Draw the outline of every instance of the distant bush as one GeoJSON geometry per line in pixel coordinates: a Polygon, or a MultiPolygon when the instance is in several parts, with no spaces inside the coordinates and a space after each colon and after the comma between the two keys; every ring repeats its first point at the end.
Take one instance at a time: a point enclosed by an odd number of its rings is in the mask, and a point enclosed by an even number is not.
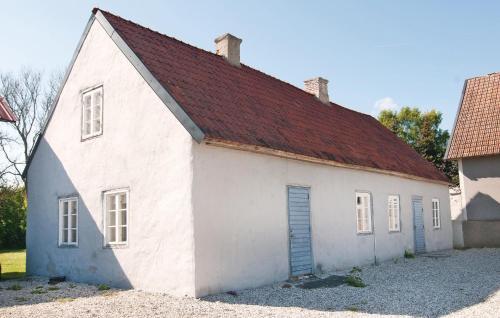
{"type": "Polygon", "coordinates": [[[27,208],[25,190],[24,188],[17,188],[0,186],[0,249],[25,248],[26,220],[26,214],[27,208]]]}
{"type": "Polygon", "coordinates": [[[415,257],[414,253],[409,250],[405,250],[404,253],[404,258],[411,259],[415,258],[415,257]]]}

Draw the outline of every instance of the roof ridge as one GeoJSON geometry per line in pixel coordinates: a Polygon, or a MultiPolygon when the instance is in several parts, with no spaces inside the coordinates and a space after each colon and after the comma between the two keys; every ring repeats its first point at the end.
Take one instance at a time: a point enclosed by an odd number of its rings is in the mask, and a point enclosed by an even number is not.
{"type": "MultiPolygon", "coordinates": [[[[105,10],[95,7],[92,11],[94,14],[98,11],[100,11],[113,16],[120,19],[137,26],[141,28],[165,37],[175,41],[182,45],[183,45],[192,49],[198,50],[211,56],[218,58],[224,58],[215,53],[193,45],[185,42],[169,35],[165,34],[142,25],[131,20],[127,19],[115,14],[105,10]]],[[[244,67],[248,68],[249,70],[257,72],[275,80],[283,84],[287,85],[303,94],[306,94],[314,98],[315,96],[292,84],[275,76],[268,74],[263,71],[256,68],[250,66],[244,63],[239,63],[244,67]]],[[[350,108],[331,101],[328,101],[330,105],[336,106],[355,113],[369,117],[373,117],[370,115],[350,108]]]]}

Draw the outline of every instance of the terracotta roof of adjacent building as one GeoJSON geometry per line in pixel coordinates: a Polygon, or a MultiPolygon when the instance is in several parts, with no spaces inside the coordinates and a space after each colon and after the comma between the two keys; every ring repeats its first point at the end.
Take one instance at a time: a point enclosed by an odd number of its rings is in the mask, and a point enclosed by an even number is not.
{"type": "Polygon", "coordinates": [[[493,73],[486,76],[471,78],[466,81],[453,132],[447,153],[447,159],[455,159],[469,157],[493,155],[500,154],[500,73],[493,73]]]}
{"type": "Polygon", "coordinates": [[[243,64],[239,67],[231,65],[221,56],[192,46],[124,19],[105,11],[100,10],[106,19],[152,74],[172,96],[196,125],[202,130],[206,139],[219,140],[241,144],[268,148],[274,150],[350,165],[360,166],[395,172],[438,181],[449,181],[442,173],[373,117],[349,109],[334,103],[326,105],[307,92],[243,64]]]}
{"type": "Polygon", "coordinates": [[[16,121],[16,117],[10,108],[5,98],[1,96],[0,97],[0,121],[14,122],[16,121]]]}

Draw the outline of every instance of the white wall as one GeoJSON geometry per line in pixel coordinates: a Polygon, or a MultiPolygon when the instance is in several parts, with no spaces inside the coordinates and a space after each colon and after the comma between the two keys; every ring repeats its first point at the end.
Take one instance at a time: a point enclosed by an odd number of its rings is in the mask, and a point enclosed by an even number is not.
{"type": "Polygon", "coordinates": [[[330,271],[373,262],[375,254],[380,261],[402,256],[405,249],[413,249],[413,221],[411,209],[411,195],[423,195],[426,244],[427,251],[452,248],[452,235],[448,187],[440,184],[410,180],[393,176],[284,159],[271,156],[201,144],[194,144],[194,171],[193,200],[195,231],[196,295],[200,296],[216,292],[257,286],[289,278],[288,258],[287,185],[298,185],[311,187],[311,211],[312,245],[315,267],[330,271]],[[356,235],[355,194],[356,189],[372,192],[375,235],[356,235]],[[402,232],[398,233],[388,233],[387,198],[389,194],[400,194],[402,232]],[[442,229],[432,229],[431,198],[440,198],[442,229]],[[376,238],[376,251],[374,254],[374,238],[376,238]]]}
{"type": "Polygon", "coordinates": [[[28,258],[27,262],[29,274],[46,275],[65,275],[72,280],[164,291],[177,295],[194,295],[194,250],[191,200],[192,166],[192,138],[140,76],[98,23],[94,22],[63,91],[53,117],[28,172],[29,203],[27,241],[28,258]],[[103,224],[102,197],[103,191],[123,187],[130,188],[130,206],[129,247],[119,249],[103,248],[103,224]],[[104,104],[103,135],[81,142],[81,90],[101,83],[104,88],[104,104]],[[58,248],[58,197],[70,194],[79,194],[79,248],[58,248]]]}

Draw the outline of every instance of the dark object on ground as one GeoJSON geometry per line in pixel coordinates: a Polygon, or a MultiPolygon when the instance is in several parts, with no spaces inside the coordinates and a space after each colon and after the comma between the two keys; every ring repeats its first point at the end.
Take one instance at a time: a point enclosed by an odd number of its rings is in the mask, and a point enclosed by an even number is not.
{"type": "Polygon", "coordinates": [[[327,288],[339,286],[346,283],[346,276],[332,275],[328,277],[323,279],[314,280],[307,282],[306,282],[299,286],[298,287],[305,289],[327,288]]]}
{"type": "Polygon", "coordinates": [[[61,282],[63,282],[67,279],[66,278],[65,276],[57,276],[53,277],[50,277],[48,283],[50,285],[55,285],[61,282]]]}
{"type": "Polygon", "coordinates": [[[290,288],[293,286],[291,284],[287,283],[284,284],[280,287],[283,288],[290,288]]]}
{"type": "Polygon", "coordinates": [[[228,291],[227,294],[237,297],[238,295],[236,291],[228,291]]]}

